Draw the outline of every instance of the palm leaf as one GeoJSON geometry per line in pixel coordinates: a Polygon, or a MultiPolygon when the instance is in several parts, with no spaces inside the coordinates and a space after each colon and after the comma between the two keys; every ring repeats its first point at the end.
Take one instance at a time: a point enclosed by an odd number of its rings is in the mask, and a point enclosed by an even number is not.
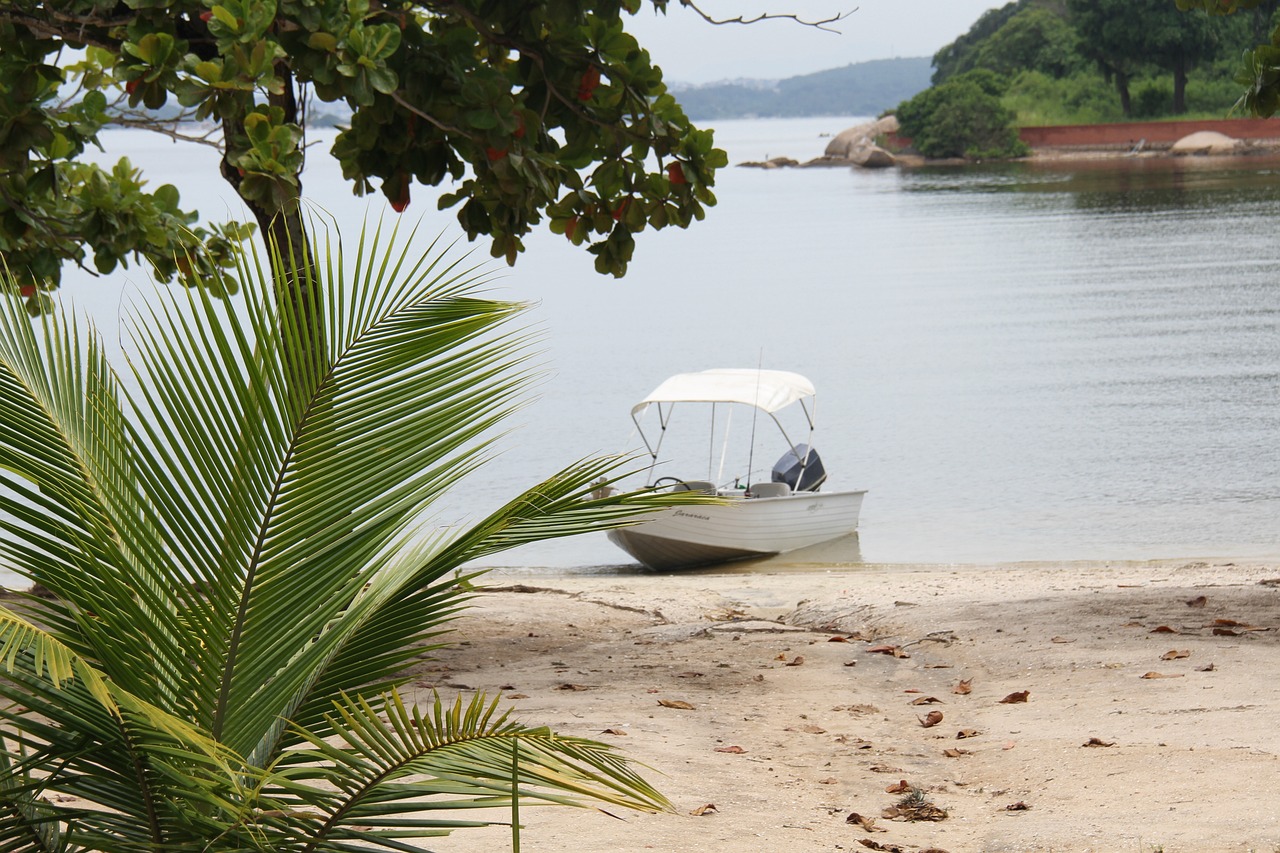
{"type": "Polygon", "coordinates": [[[518,725],[481,696],[445,707],[437,697],[429,715],[407,706],[393,692],[374,702],[348,697],[334,702],[327,731],[337,733],[340,742],[305,731],[297,733],[308,745],[288,752],[282,762],[277,799],[293,804],[278,826],[283,833],[296,834],[305,851],[352,850],[351,841],[390,846],[399,839],[428,837],[456,828],[458,820],[452,812],[484,808],[510,808],[519,798],[582,806],[587,800],[647,811],[667,810],[670,804],[603,744],[518,725]]]}
{"type": "MultiPolygon", "coordinates": [[[[605,747],[516,726],[478,703],[425,718],[387,695],[466,603],[467,587],[457,582],[468,561],[526,542],[634,523],[639,514],[689,497],[592,494],[596,480],[613,476],[620,459],[585,460],[567,467],[465,531],[423,536],[435,502],[491,456],[497,425],[520,406],[531,376],[528,331],[503,332],[524,306],[489,298],[475,272],[433,250],[417,256],[379,230],[361,236],[354,258],[328,243],[314,266],[295,270],[278,257],[242,256],[243,301],[213,301],[203,289],[162,292],[140,308],[132,332],[131,381],[119,382],[94,332],[58,313],[35,325],[12,303],[0,310],[0,562],[55,592],[53,601],[24,599],[0,614],[0,694],[15,704],[1,711],[12,767],[95,806],[74,820],[76,844],[103,850],[217,844],[232,849],[270,849],[282,831],[301,837],[316,821],[303,813],[329,802],[334,819],[325,844],[354,845],[354,819],[376,819],[383,844],[468,823],[442,816],[441,807],[512,801],[512,757],[517,759],[514,794],[553,800],[598,797],[631,807],[657,808],[662,800],[605,747]],[[436,803],[429,826],[395,814],[420,800],[436,803]],[[396,770],[372,785],[363,774],[376,754],[396,770]],[[457,743],[422,739],[423,732],[462,733],[457,743]],[[377,708],[391,716],[388,730],[369,715],[377,708]]],[[[0,838],[36,837],[49,819],[36,789],[18,784],[0,838]]]]}

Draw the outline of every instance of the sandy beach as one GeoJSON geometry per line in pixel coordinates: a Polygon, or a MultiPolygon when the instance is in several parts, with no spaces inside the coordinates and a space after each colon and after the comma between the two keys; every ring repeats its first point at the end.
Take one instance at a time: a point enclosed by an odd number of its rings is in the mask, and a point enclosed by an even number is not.
{"type": "MultiPolygon", "coordinates": [[[[459,642],[422,667],[418,699],[476,689],[503,695],[522,721],[608,741],[652,769],[647,775],[674,803],[673,812],[651,815],[547,807],[524,810],[524,851],[951,851],[1125,851],[1280,851],[1280,563],[1198,560],[1173,562],[991,566],[852,566],[837,570],[692,572],[678,575],[508,577],[494,574],[456,629],[459,642]]],[[[463,831],[432,846],[438,852],[504,850],[510,834],[495,828],[463,831]]]]}

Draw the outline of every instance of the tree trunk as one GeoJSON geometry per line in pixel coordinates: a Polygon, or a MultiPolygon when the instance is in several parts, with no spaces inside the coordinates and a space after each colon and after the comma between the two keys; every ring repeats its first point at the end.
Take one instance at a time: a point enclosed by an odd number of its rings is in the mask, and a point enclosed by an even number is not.
{"type": "Polygon", "coordinates": [[[1129,89],[1129,77],[1125,72],[1115,71],[1115,82],[1117,90],[1119,94],[1123,115],[1127,118],[1131,118],[1131,99],[1129,89]]]}
{"type": "Polygon", "coordinates": [[[1174,68],[1173,114],[1178,115],[1186,113],[1187,62],[1184,56],[1180,53],[1177,58],[1174,68]]]}
{"type": "MultiPolygon", "coordinates": [[[[254,216],[270,259],[279,263],[275,273],[275,295],[283,326],[296,331],[301,344],[295,349],[285,348],[288,376],[301,380],[309,376],[315,378],[326,363],[326,336],[323,324],[323,299],[315,272],[315,256],[301,208],[302,183],[299,175],[294,175],[293,194],[275,210],[246,197],[239,191],[244,178],[241,170],[230,162],[244,136],[243,115],[223,117],[224,156],[220,164],[221,175],[236,191],[254,216]]],[[[272,104],[284,108],[286,122],[296,124],[299,118],[291,77],[285,77],[284,95],[272,96],[272,104]]]]}

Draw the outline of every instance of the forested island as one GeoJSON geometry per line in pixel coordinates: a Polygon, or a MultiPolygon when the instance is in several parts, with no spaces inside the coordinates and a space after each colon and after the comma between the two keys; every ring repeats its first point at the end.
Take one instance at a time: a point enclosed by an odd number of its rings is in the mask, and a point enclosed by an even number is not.
{"type": "Polygon", "coordinates": [[[751,81],[687,88],[678,95],[693,118],[898,113],[904,131],[922,152],[935,157],[1014,157],[1023,152],[1016,127],[1187,118],[1227,118],[1252,82],[1260,51],[1268,50],[1280,0],[1262,0],[1232,15],[1209,15],[1194,0],[1182,0],[1183,10],[1172,0],[1017,0],[984,13],[969,29],[930,58],[881,60],[779,81],[751,81]]]}

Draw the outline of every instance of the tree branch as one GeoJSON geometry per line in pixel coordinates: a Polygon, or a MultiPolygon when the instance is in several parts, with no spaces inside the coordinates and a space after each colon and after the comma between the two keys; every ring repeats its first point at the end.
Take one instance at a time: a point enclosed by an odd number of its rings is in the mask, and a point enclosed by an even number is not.
{"type": "Polygon", "coordinates": [[[714,25],[740,24],[749,25],[769,20],[790,20],[801,25],[833,33],[842,32],[830,26],[845,19],[858,10],[858,7],[846,12],[835,14],[826,18],[814,20],[806,20],[796,13],[763,13],[750,17],[741,15],[733,18],[718,19],[706,12],[692,0],[678,0],[682,6],[691,10],[705,21],[714,25]]]}

